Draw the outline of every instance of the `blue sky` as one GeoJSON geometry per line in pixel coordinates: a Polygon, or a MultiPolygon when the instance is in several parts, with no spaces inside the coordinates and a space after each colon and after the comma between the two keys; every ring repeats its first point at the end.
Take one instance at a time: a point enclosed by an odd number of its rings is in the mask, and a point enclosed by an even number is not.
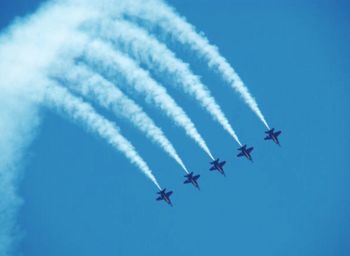
{"type": "MultiPolygon", "coordinates": [[[[189,169],[201,174],[200,182],[202,190],[199,192],[189,185],[183,185],[183,172],[173,161],[126,122],[115,118],[122,130],[153,169],[162,186],[174,189],[173,208],[155,201],[156,187],[121,155],[99,138],[86,132],[79,126],[46,109],[42,109],[42,123],[37,136],[27,152],[25,159],[25,174],[18,191],[24,200],[17,222],[24,234],[17,251],[27,256],[55,255],[214,255],[349,255],[350,215],[349,185],[350,181],[348,147],[350,141],[349,128],[350,35],[349,31],[350,5],[344,1],[263,1],[191,1],[173,1],[171,4],[215,44],[238,72],[257,100],[270,125],[283,131],[281,138],[282,147],[263,141],[264,126],[240,99],[222,80],[191,52],[172,43],[168,45],[190,64],[208,86],[231,122],[242,142],[254,145],[254,163],[235,158],[237,144],[202,110],[190,99],[168,87],[171,93],[192,118],[215,156],[227,160],[226,177],[208,171],[209,158],[178,129],[156,111],[145,106],[146,111],[160,124],[183,158],[189,169]]],[[[1,9],[0,24],[3,29],[16,16],[32,12],[41,1],[6,1],[1,9]]]]}

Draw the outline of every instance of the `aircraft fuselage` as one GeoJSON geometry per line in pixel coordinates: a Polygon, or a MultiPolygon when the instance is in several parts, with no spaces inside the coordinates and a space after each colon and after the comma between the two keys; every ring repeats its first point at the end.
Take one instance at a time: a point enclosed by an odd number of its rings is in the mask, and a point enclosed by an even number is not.
{"type": "Polygon", "coordinates": [[[246,151],[243,151],[244,154],[247,159],[252,160],[252,158],[250,154],[246,151]]]}
{"type": "Polygon", "coordinates": [[[223,169],[220,165],[218,166],[217,167],[218,172],[225,176],[225,174],[223,169]]]}
{"type": "Polygon", "coordinates": [[[275,135],[271,135],[272,139],[274,142],[275,143],[279,145],[279,142],[276,136],[275,135]]]}
{"type": "Polygon", "coordinates": [[[223,172],[223,168],[219,165],[215,165],[216,169],[220,172],[223,172]]]}
{"type": "Polygon", "coordinates": [[[191,182],[195,187],[199,189],[199,186],[196,180],[192,179],[191,182]]]}

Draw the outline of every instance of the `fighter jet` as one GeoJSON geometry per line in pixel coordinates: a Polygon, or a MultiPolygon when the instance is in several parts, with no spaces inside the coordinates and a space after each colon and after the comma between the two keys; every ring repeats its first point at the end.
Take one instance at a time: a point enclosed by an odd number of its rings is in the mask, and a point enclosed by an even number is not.
{"type": "Polygon", "coordinates": [[[173,206],[170,199],[170,196],[173,192],[172,191],[166,192],[166,189],[164,189],[156,193],[159,195],[156,199],[156,200],[161,201],[159,200],[163,200],[170,205],[173,206]]]}
{"type": "Polygon", "coordinates": [[[208,170],[212,171],[216,170],[221,173],[221,174],[225,176],[225,171],[224,173],[223,166],[225,165],[226,161],[218,162],[220,161],[219,158],[214,161],[209,163],[212,164],[212,167],[208,170]]]}
{"type": "Polygon", "coordinates": [[[278,138],[278,137],[281,133],[281,131],[276,131],[275,133],[275,128],[273,128],[265,132],[268,135],[263,139],[266,140],[273,140],[273,142],[280,146],[280,144],[278,138]]]}
{"type": "Polygon", "coordinates": [[[253,147],[247,148],[247,145],[245,145],[237,149],[240,151],[241,151],[237,156],[237,157],[241,157],[243,156],[247,158],[248,160],[253,161],[251,156],[250,154],[253,150],[254,148],[253,147]]]}
{"type": "Polygon", "coordinates": [[[184,176],[184,177],[188,178],[184,181],[184,184],[192,183],[194,187],[195,186],[198,189],[200,189],[197,181],[200,176],[201,175],[194,175],[193,177],[193,172],[190,173],[184,176]]]}

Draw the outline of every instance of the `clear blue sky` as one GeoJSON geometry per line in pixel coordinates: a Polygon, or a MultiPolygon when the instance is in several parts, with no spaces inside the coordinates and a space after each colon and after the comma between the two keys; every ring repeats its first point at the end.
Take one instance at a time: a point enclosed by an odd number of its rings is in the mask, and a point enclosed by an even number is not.
{"type": "MultiPolygon", "coordinates": [[[[254,163],[235,158],[237,145],[211,118],[189,99],[177,92],[170,91],[192,118],[215,155],[227,160],[226,177],[208,171],[208,157],[157,112],[149,110],[174,143],[189,168],[201,174],[200,183],[203,190],[199,192],[189,185],[183,185],[183,172],[162,152],[148,141],[126,122],[118,120],[123,132],[133,143],[154,170],[161,184],[173,190],[173,208],[155,201],[156,187],[121,155],[97,137],[85,132],[82,128],[54,113],[42,110],[43,122],[37,137],[26,155],[26,172],[19,191],[25,202],[17,219],[24,236],[17,250],[27,256],[160,255],[229,255],[252,256],[258,255],[339,256],[350,254],[350,159],[348,151],[350,139],[349,133],[350,59],[350,5],[345,1],[263,1],[198,1],[172,0],[171,4],[194,25],[204,32],[236,69],[255,97],[271,126],[283,130],[280,148],[263,140],[264,127],[254,115],[226,85],[189,51],[174,48],[202,77],[213,93],[232,123],[242,142],[255,145],[254,163]]],[[[40,0],[20,1],[6,1],[1,2],[0,27],[5,27],[16,16],[32,12],[39,4],[40,0]]]]}

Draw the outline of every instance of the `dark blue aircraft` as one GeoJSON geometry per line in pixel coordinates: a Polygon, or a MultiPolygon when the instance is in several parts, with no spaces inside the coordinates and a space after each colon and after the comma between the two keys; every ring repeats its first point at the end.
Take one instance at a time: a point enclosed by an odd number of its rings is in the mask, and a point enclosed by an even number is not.
{"type": "Polygon", "coordinates": [[[157,200],[163,200],[170,205],[173,206],[170,199],[170,196],[173,192],[172,191],[166,192],[166,189],[164,189],[159,192],[156,193],[159,194],[158,198],[155,199],[157,200]]]}
{"type": "Polygon", "coordinates": [[[237,149],[240,151],[241,151],[237,156],[237,157],[241,157],[243,156],[247,158],[248,160],[253,161],[251,156],[250,154],[253,150],[254,148],[253,147],[247,148],[247,145],[245,145],[237,149]]]}
{"type": "Polygon", "coordinates": [[[190,173],[184,176],[184,177],[188,178],[184,181],[184,184],[192,183],[197,189],[200,189],[197,181],[200,176],[201,175],[194,175],[193,177],[193,172],[190,173]]]}
{"type": "Polygon", "coordinates": [[[277,145],[281,146],[280,145],[278,138],[278,137],[281,133],[281,131],[275,131],[277,132],[273,131],[276,129],[274,128],[272,128],[272,129],[265,132],[268,135],[263,139],[266,140],[273,140],[273,143],[274,141],[277,145]]]}
{"type": "Polygon", "coordinates": [[[221,173],[221,174],[225,176],[225,171],[224,173],[223,166],[225,165],[226,161],[218,162],[220,161],[219,158],[214,161],[209,163],[212,164],[212,167],[208,170],[212,171],[216,170],[221,173]]]}

